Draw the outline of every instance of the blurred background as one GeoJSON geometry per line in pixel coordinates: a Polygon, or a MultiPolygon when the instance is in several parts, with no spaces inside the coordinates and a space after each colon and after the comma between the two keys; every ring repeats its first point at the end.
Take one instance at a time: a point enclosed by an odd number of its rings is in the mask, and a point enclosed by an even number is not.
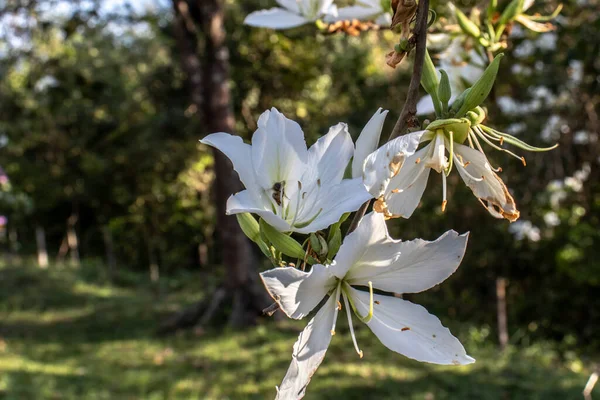
{"type": "MultiPolygon", "coordinates": [[[[234,220],[223,216],[224,200],[241,185],[223,157],[197,142],[211,131],[232,131],[249,140],[261,112],[273,106],[301,124],[310,144],[337,122],[347,122],[354,139],[379,106],[390,110],[384,133],[390,131],[402,107],[411,72],[411,58],[395,70],[384,64],[395,39],[391,31],[367,32],[357,37],[317,34],[311,25],[284,33],[241,25],[248,12],[275,5],[271,0],[225,1],[223,10],[215,0],[0,0],[0,367],[0,399],[271,399],[289,364],[293,344],[304,323],[260,315],[269,300],[256,275],[270,265],[241,235],[234,220]]],[[[408,299],[424,305],[459,337],[477,364],[451,368],[419,364],[387,350],[364,325],[356,329],[365,358],[355,356],[344,320],[306,396],[315,399],[578,399],[600,360],[600,185],[599,176],[600,90],[600,6],[597,0],[567,0],[552,32],[540,34],[514,28],[493,95],[487,102],[488,124],[537,146],[561,145],[553,152],[526,154],[527,166],[504,154],[488,152],[518,203],[522,219],[512,224],[492,218],[455,174],[450,175],[448,209],[441,214],[441,177],[434,176],[419,209],[411,219],[389,222],[395,238],[432,240],[448,229],[472,233],[466,256],[458,272],[440,286],[408,299]]],[[[538,1],[532,10],[548,15],[557,5],[556,1],[538,1]]],[[[448,13],[444,0],[431,3],[442,19],[448,13]]],[[[477,3],[464,0],[454,3],[467,11],[477,3]]]]}

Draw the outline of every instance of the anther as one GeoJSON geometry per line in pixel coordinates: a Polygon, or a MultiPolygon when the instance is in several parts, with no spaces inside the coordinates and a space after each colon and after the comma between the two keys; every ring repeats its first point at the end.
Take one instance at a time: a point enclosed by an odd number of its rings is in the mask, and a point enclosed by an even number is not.
{"type": "Polygon", "coordinates": [[[499,139],[499,144],[502,145],[503,145],[504,139],[503,135],[502,137],[501,135],[499,139]]]}
{"type": "Polygon", "coordinates": [[[526,157],[521,157],[521,160],[524,166],[528,165],[527,164],[525,158],[526,157]]]}
{"type": "Polygon", "coordinates": [[[395,193],[399,193],[400,191],[400,189],[394,189],[390,192],[395,193]]]}
{"type": "Polygon", "coordinates": [[[470,165],[470,163],[472,162],[469,161],[465,162],[463,166],[466,167],[469,165],[470,165]]]}
{"type": "Polygon", "coordinates": [[[338,299],[337,304],[337,308],[338,310],[342,310],[342,306],[340,301],[338,299]]]}
{"type": "Polygon", "coordinates": [[[361,351],[357,354],[359,354],[359,358],[361,358],[362,359],[364,354],[362,350],[359,350],[361,351]]]}
{"type": "Polygon", "coordinates": [[[421,162],[421,158],[420,157],[416,159],[415,164],[419,164],[421,162]]]}
{"type": "Polygon", "coordinates": [[[404,331],[408,331],[411,329],[409,327],[405,327],[400,330],[404,332],[404,331]]]}
{"type": "Polygon", "coordinates": [[[336,333],[335,330],[331,330],[330,333],[333,337],[336,333]]]}
{"type": "Polygon", "coordinates": [[[447,200],[443,200],[441,207],[442,212],[445,212],[446,207],[447,203],[447,200]]]}

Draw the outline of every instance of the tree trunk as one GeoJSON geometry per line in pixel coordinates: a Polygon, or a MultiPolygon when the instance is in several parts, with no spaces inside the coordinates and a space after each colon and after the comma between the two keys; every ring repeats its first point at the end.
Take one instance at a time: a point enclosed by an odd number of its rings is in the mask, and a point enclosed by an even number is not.
{"type": "MultiPolygon", "coordinates": [[[[208,132],[224,132],[233,133],[235,121],[231,104],[229,85],[229,55],[225,40],[225,32],[223,24],[224,12],[220,0],[173,0],[175,12],[175,31],[182,56],[182,66],[187,75],[193,104],[204,117],[204,125],[208,132]],[[204,40],[204,56],[202,63],[197,53],[198,46],[197,36],[200,31],[204,40]]],[[[233,308],[229,322],[236,327],[254,322],[255,318],[268,303],[268,297],[256,278],[256,262],[251,244],[239,227],[236,218],[225,214],[226,202],[230,195],[242,189],[241,184],[229,161],[222,153],[215,149],[213,153],[216,178],[214,184],[214,193],[217,211],[217,231],[222,262],[226,269],[226,281],[224,285],[227,292],[227,297],[233,299],[233,308]]]]}
{"type": "Polygon", "coordinates": [[[107,274],[109,282],[113,282],[114,276],[116,269],[116,260],[114,248],[114,244],[111,231],[109,227],[105,225],[102,227],[102,231],[103,239],[105,247],[106,259],[108,269],[107,270],[107,274]]]}
{"type": "Polygon", "coordinates": [[[507,324],[507,314],[506,291],[506,279],[499,277],[496,281],[497,307],[497,313],[498,333],[499,343],[502,351],[504,350],[508,344],[509,338],[507,324]]]}
{"type": "Polygon", "coordinates": [[[68,218],[67,223],[67,243],[69,247],[71,262],[71,266],[79,267],[80,263],[80,259],[79,255],[77,234],[75,228],[78,217],[75,213],[68,218]]]}
{"type": "Polygon", "coordinates": [[[40,268],[48,268],[48,255],[46,245],[45,231],[43,227],[37,224],[35,230],[36,235],[37,253],[37,258],[38,264],[40,268]]]}

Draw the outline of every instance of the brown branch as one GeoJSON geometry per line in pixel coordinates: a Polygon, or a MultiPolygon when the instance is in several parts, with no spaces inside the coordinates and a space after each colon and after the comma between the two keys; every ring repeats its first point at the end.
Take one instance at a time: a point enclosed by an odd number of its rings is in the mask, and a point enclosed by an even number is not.
{"type": "Polygon", "coordinates": [[[413,37],[410,39],[415,41],[416,45],[415,59],[414,61],[413,72],[409,86],[407,97],[400,115],[388,140],[389,141],[405,133],[407,128],[419,126],[419,122],[416,116],[416,105],[418,101],[419,89],[426,50],[426,43],[429,9],[429,0],[420,0],[418,7],[416,21],[413,37]]]}
{"type": "Polygon", "coordinates": [[[356,212],[354,216],[350,226],[347,231],[346,234],[347,235],[353,232],[358,226],[358,225],[364,216],[371,202],[371,200],[369,200],[363,204],[356,212]]]}

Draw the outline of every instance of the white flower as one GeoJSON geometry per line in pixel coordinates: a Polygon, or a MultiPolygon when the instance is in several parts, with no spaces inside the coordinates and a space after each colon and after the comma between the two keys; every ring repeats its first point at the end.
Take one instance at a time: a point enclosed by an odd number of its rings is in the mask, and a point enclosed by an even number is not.
{"type": "Polygon", "coordinates": [[[276,0],[281,7],[275,7],[270,9],[253,12],[247,16],[244,22],[246,25],[276,29],[286,29],[295,27],[310,23],[324,17],[337,17],[337,7],[333,4],[333,0],[276,0]]]}
{"type": "Polygon", "coordinates": [[[391,6],[389,1],[381,0],[357,0],[355,5],[346,7],[339,8],[338,11],[337,17],[329,17],[326,21],[331,22],[346,20],[374,21],[377,25],[390,27],[392,21],[391,6]]]}
{"type": "Polygon", "coordinates": [[[211,134],[201,141],[222,151],[231,161],[246,189],[230,197],[227,203],[227,214],[248,212],[258,214],[270,225],[283,232],[293,231],[303,233],[309,233],[324,229],[338,221],[344,213],[357,210],[361,204],[371,198],[360,179],[342,179],[346,168],[354,152],[354,146],[345,124],[335,125],[308,150],[306,145],[303,131],[297,123],[287,118],[273,107],[261,115],[258,121],[258,128],[252,138],[252,145],[244,143],[240,137],[224,133],[211,134]]]}
{"type": "Polygon", "coordinates": [[[261,277],[268,291],[288,317],[300,319],[307,315],[328,296],[327,300],[301,333],[294,347],[291,364],[278,390],[277,400],[294,400],[303,397],[308,383],[323,359],[335,329],[338,311],[342,309],[341,297],[347,314],[350,331],[356,352],[362,357],[363,353],[358,347],[354,333],[351,311],[370,328],[383,344],[391,350],[418,361],[440,364],[462,365],[476,361],[467,355],[462,345],[441,323],[438,318],[428,313],[423,307],[393,296],[374,294],[373,287],[385,292],[406,293],[415,293],[424,291],[444,281],[458,268],[464,254],[468,235],[459,235],[452,230],[433,242],[418,240],[405,242],[393,240],[389,237],[383,216],[377,213],[369,213],[361,222],[356,230],[346,237],[333,263],[326,266],[315,264],[309,273],[291,267],[277,268],[261,273],[261,277]],[[370,287],[369,291],[360,290],[354,287],[370,287]]]}
{"type": "Polygon", "coordinates": [[[464,181],[484,206],[494,217],[507,219],[511,221],[518,219],[519,214],[514,201],[500,177],[496,174],[483,153],[470,147],[452,141],[440,130],[436,133],[429,131],[414,133],[402,136],[387,144],[369,156],[365,165],[364,179],[365,185],[371,194],[378,199],[374,205],[374,209],[389,218],[398,217],[409,218],[417,207],[426,187],[430,171],[434,170],[442,175],[443,190],[442,209],[444,211],[447,203],[446,186],[446,176],[450,171],[451,166],[455,165],[464,181]],[[385,166],[393,164],[393,152],[388,151],[390,146],[399,146],[393,142],[403,143],[412,150],[417,137],[423,141],[430,140],[428,144],[416,152],[413,150],[399,168],[386,176],[374,176],[372,171],[379,169],[375,165],[385,166]],[[447,150],[450,158],[446,157],[447,150]]]}

